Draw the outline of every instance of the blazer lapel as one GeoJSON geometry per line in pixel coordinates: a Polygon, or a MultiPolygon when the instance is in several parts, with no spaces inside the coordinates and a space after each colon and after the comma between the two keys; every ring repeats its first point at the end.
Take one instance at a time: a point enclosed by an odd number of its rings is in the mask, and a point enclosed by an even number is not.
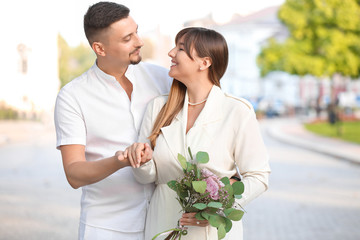
{"type": "Polygon", "coordinates": [[[178,152],[184,156],[188,156],[187,153],[185,145],[185,139],[187,119],[188,103],[188,97],[187,92],[186,92],[184,104],[183,108],[180,111],[170,125],[165,127],[161,128],[162,133],[166,142],[167,142],[168,147],[170,150],[175,159],[177,159],[178,152]]]}
{"type": "Polygon", "coordinates": [[[199,149],[200,148],[210,148],[215,137],[215,131],[214,124],[219,123],[223,116],[222,111],[222,107],[225,96],[221,89],[214,85],[210,93],[207,101],[203,109],[188,134],[186,134],[188,103],[188,95],[186,94],[183,108],[169,126],[161,128],[162,133],[167,144],[171,152],[175,159],[177,159],[178,152],[189,159],[189,156],[187,148],[190,147],[194,156],[199,149]]]}

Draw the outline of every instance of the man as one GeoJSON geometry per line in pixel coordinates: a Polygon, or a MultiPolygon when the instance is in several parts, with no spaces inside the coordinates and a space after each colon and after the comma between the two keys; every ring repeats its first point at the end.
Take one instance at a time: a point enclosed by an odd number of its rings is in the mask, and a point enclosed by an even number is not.
{"type": "Polygon", "coordinates": [[[123,159],[119,153],[128,146],[137,141],[138,134],[145,109],[148,102],[155,97],[168,92],[171,82],[167,69],[141,62],[140,49],[144,45],[137,32],[138,26],[129,14],[130,10],[122,5],[109,2],[100,2],[89,7],[84,17],[84,27],[86,36],[97,57],[96,63],[86,72],[63,87],[57,98],[55,110],[55,121],[57,137],[57,148],[61,150],[65,174],[70,185],[74,188],[82,187],[81,210],[79,233],[79,239],[143,239],[143,232],[147,206],[153,190],[153,186],[138,184],[134,178],[127,159],[123,159]]]}

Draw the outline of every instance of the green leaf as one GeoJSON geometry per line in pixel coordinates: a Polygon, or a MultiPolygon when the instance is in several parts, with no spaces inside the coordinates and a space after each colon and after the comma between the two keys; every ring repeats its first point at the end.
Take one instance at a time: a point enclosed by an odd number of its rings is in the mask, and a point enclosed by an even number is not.
{"type": "Polygon", "coordinates": [[[218,202],[212,202],[208,203],[207,207],[208,205],[208,207],[217,208],[218,209],[222,207],[222,203],[218,202]]]}
{"type": "Polygon", "coordinates": [[[233,190],[234,195],[241,195],[244,191],[244,183],[240,181],[236,181],[238,182],[235,182],[232,184],[233,190]]]}
{"type": "Polygon", "coordinates": [[[207,220],[209,220],[210,216],[207,212],[203,211],[201,212],[201,216],[207,220]]]}
{"type": "Polygon", "coordinates": [[[207,152],[203,152],[199,151],[196,155],[196,159],[198,163],[207,163],[209,160],[209,156],[207,152]]]}
{"type": "Polygon", "coordinates": [[[191,159],[193,160],[193,157],[190,147],[188,147],[188,151],[191,159]]]}
{"type": "Polygon", "coordinates": [[[228,184],[230,185],[225,185],[224,189],[228,192],[229,196],[233,196],[233,189],[232,185],[228,184]]]}
{"type": "Polygon", "coordinates": [[[204,193],[206,189],[207,185],[205,181],[193,181],[192,184],[195,191],[199,193],[204,193]]]}
{"type": "Polygon", "coordinates": [[[242,195],[235,195],[233,196],[237,199],[241,199],[242,197],[242,195]]]}
{"type": "Polygon", "coordinates": [[[232,223],[230,219],[226,218],[225,219],[225,230],[227,234],[231,229],[232,227],[232,223]]]}
{"type": "Polygon", "coordinates": [[[194,169],[194,164],[192,164],[189,162],[187,162],[187,171],[189,172],[194,169]]]}
{"type": "Polygon", "coordinates": [[[197,168],[196,171],[196,175],[197,179],[200,179],[201,175],[201,170],[197,168]]]}
{"type": "Polygon", "coordinates": [[[180,198],[180,199],[184,199],[188,197],[188,191],[187,190],[178,188],[178,189],[177,193],[180,198]]]}
{"type": "Polygon", "coordinates": [[[181,167],[185,170],[187,166],[187,162],[186,159],[183,155],[179,154],[178,153],[177,159],[178,157],[178,161],[180,162],[181,167]]]}
{"type": "Polygon", "coordinates": [[[230,183],[230,181],[228,177],[224,177],[219,180],[225,184],[223,185],[229,185],[230,183]]]}
{"type": "Polygon", "coordinates": [[[200,211],[196,208],[192,206],[187,206],[189,207],[185,207],[185,212],[189,213],[192,212],[198,212],[200,211]]]}
{"type": "Polygon", "coordinates": [[[218,228],[218,239],[223,239],[225,237],[226,233],[226,232],[224,224],[221,224],[218,228]]]}
{"type": "Polygon", "coordinates": [[[242,216],[243,218],[244,212],[240,210],[233,210],[228,216],[229,219],[234,221],[238,221],[241,220],[242,216]]]}
{"type": "Polygon", "coordinates": [[[234,208],[226,208],[228,209],[224,209],[224,211],[223,211],[226,217],[227,216],[231,213],[231,212],[235,210],[234,208]]]}
{"type": "Polygon", "coordinates": [[[177,181],[173,180],[171,181],[170,181],[166,184],[170,187],[169,188],[175,191],[177,191],[177,181]]]}
{"type": "Polygon", "coordinates": [[[206,210],[209,215],[218,215],[217,211],[219,210],[216,208],[214,208],[208,207],[206,210]]]}
{"type": "Polygon", "coordinates": [[[199,220],[207,220],[202,216],[202,212],[198,212],[197,214],[196,212],[195,218],[199,220]]]}
{"type": "Polygon", "coordinates": [[[218,228],[222,223],[222,220],[220,216],[216,215],[212,215],[208,218],[210,219],[208,220],[211,226],[218,228]]]}
{"type": "Polygon", "coordinates": [[[202,203],[197,203],[192,206],[198,209],[201,210],[202,210],[206,208],[208,206],[206,204],[202,203]]]}

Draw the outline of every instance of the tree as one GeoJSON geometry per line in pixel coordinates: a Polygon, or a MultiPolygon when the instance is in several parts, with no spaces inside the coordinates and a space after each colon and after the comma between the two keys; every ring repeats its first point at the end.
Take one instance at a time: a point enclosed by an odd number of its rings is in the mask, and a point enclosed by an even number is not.
{"type": "Polygon", "coordinates": [[[332,78],[337,74],[345,77],[356,78],[360,77],[360,0],[287,0],[280,8],[278,14],[279,19],[287,26],[290,34],[288,38],[285,42],[279,42],[274,39],[270,39],[267,46],[263,47],[258,57],[257,62],[263,77],[272,71],[283,71],[296,75],[303,76],[308,74],[319,77],[328,77],[332,78]]]}
{"type": "Polygon", "coordinates": [[[93,65],[95,61],[96,57],[94,53],[88,45],[81,44],[76,47],[70,47],[62,37],[61,35],[58,35],[59,62],[59,76],[62,88],[66,83],[79,76],[93,65]]]}

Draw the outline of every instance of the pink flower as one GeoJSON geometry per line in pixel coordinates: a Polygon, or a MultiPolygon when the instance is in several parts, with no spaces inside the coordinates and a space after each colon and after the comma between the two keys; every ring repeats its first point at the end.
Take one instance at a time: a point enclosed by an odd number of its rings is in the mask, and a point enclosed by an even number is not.
{"type": "Polygon", "coordinates": [[[213,177],[209,177],[205,179],[205,180],[207,184],[206,192],[208,192],[210,193],[210,197],[214,200],[218,200],[219,198],[219,186],[217,182],[215,181],[213,177]]]}
{"type": "Polygon", "coordinates": [[[224,187],[224,185],[217,176],[210,171],[206,169],[202,169],[201,172],[203,177],[204,177],[207,184],[206,192],[209,192],[210,194],[211,199],[216,200],[220,199],[219,198],[219,189],[222,187],[224,187]]]}

